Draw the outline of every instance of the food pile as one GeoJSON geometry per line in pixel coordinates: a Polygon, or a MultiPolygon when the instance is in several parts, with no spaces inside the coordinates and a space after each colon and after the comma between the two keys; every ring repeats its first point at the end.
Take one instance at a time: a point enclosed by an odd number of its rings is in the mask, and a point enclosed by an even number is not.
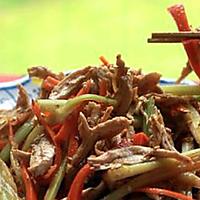
{"type": "MultiPolygon", "coordinates": [[[[1,118],[0,135],[1,147],[0,157],[1,169],[0,174],[1,182],[4,186],[0,194],[8,199],[17,199],[24,198],[32,200],[41,199],[66,199],[70,200],[87,199],[127,199],[136,198],[140,199],[151,198],[155,199],[162,195],[184,199],[192,199],[192,195],[197,198],[200,181],[198,174],[200,167],[200,137],[199,133],[200,127],[200,104],[197,96],[179,96],[165,93],[159,85],[160,75],[155,72],[143,75],[141,71],[126,66],[120,55],[117,55],[115,65],[108,63],[104,57],[100,57],[104,64],[98,67],[89,66],[70,73],[66,76],[62,73],[56,74],[43,67],[33,67],[27,70],[30,76],[42,79],[41,89],[39,98],[31,103],[23,86],[19,86],[19,95],[16,107],[11,110],[0,110],[1,118]]],[[[186,86],[191,88],[196,86],[186,86]]]]}
{"type": "Polygon", "coordinates": [[[179,199],[183,200],[200,199],[200,147],[200,104],[198,95],[199,90],[198,86],[184,86],[180,93],[177,85],[172,86],[167,89],[159,84],[161,75],[155,72],[144,74],[139,70],[132,67],[127,67],[121,56],[117,55],[115,64],[111,64],[103,57],[99,57],[103,64],[99,66],[88,66],[65,75],[62,73],[56,74],[44,67],[33,67],[28,70],[29,76],[38,78],[42,80],[40,94],[37,100],[30,100],[23,86],[19,85],[19,94],[16,107],[11,110],[0,110],[0,199],[16,200],[20,199],[35,200],[43,199],[48,200],[60,199],[65,200],[78,200],[85,199],[94,200],[103,199],[107,200],[126,199],[179,199]]]}

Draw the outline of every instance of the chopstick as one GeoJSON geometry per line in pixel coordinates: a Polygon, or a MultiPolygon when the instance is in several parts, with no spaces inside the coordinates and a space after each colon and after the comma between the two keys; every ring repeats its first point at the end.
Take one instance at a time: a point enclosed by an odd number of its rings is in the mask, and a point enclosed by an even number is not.
{"type": "Polygon", "coordinates": [[[200,40],[200,32],[194,32],[188,31],[190,32],[175,32],[159,33],[152,33],[152,38],[148,38],[148,43],[180,43],[186,40],[200,40]]]}

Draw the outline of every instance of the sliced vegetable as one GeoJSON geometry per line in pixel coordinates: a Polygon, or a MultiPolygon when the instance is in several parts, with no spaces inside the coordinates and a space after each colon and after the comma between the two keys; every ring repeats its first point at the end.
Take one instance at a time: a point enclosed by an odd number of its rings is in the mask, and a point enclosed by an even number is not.
{"type": "Polygon", "coordinates": [[[111,105],[116,106],[117,102],[115,99],[113,99],[106,97],[101,96],[92,94],[85,94],[72,98],[74,99],[64,100],[57,100],[41,99],[37,100],[37,102],[39,105],[42,112],[46,112],[47,111],[51,113],[51,115],[45,119],[49,122],[47,123],[59,123],[63,122],[65,118],[71,114],[74,110],[76,106],[80,105],[82,102],[87,101],[94,101],[103,103],[111,105]]]}
{"type": "Polygon", "coordinates": [[[117,181],[120,180],[137,175],[150,171],[154,169],[155,169],[160,166],[160,163],[156,161],[150,161],[152,162],[137,163],[139,164],[125,165],[125,164],[120,167],[119,167],[115,169],[110,169],[105,172],[104,176],[104,180],[110,185],[111,185],[117,181]]]}
{"type": "Polygon", "coordinates": [[[150,97],[147,101],[145,105],[144,113],[143,118],[143,129],[144,133],[148,134],[146,135],[151,135],[151,133],[149,129],[149,119],[151,116],[155,111],[155,103],[153,97],[150,97]]]}
{"type": "Polygon", "coordinates": [[[41,134],[42,134],[43,130],[44,132],[44,127],[40,125],[36,125],[27,137],[23,145],[22,150],[24,151],[28,151],[28,150],[36,137],[41,134]]]}
{"type": "Polygon", "coordinates": [[[196,109],[191,105],[187,105],[186,108],[190,112],[185,113],[184,116],[185,122],[188,127],[194,138],[198,145],[199,144],[200,146],[200,115],[196,109]]]}
{"type": "Polygon", "coordinates": [[[31,200],[36,200],[38,199],[36,191],[34,187],[33,181],[31,179],[31,177],[30,177],[28,172],[24,164],[21,164],[21,172],[23,181],[25,186],[26,194],[26,199],[31,200]]]}
{"type": "Polygon", "coordinates": [[[50,91],[59,83],[59,79],[58,81],[57,79],[52,77],[53,76],[48,76],[43,82],[42,86],[45,90],[50,91]]]}
{"type": "MultiPolygon", "coordinates": [[[[18,144],[21,144],[25,139],[34,127],[34,125],[33,121],[27,121],[29,122],[25,122],[16,132],[14,136],[13,141],[18,144]]],[[[10,157],[10,154],[11,146],[12,145],[8,144],[1,150],[0,155],[0,157],[3,161],[8,162],[10,157]]]]}
{"type": "Polygon", "coordinates": [[[4,140],[0,140],[0,150],[2,150],[6,144],[7,142],[4,140]]]}
{"type": "Polygon", "coordinates": [[[105,79],[100,79],[99,82],[99,95],[104,96],[106,96],[107,92],[107,83],[105,79]]]}
{"type": "Polygon", "coordinates": [[[14,136],[12,124],[9,122],[11,121],[8,122],[9,128],[8,126],[9,130],[8,132],[9,132],[8,138],[11,145],[12,145],[13,141],[13,138],[14,136]]]}
{"type": "MultiPolygon", "coordinates": [[[[187,40],[183,41],[183,44],[190,62],[191,66],[199,78],[200,78],[200,54],[199,41],[197,40],[187,40]]],[[[188,22],[184,7],[182,4],[176,4],[168,8],[168,10],[174,19],[176,23],[179,30],[180,31],[191,31],[191,29],[188,22]]]]}
{"type": "Polygon", "coordinates": [[[160,188],[156,188],[144,187],[146,188],[142,188],[135,190],[138,192],[143,192],[151,194],[162,195],[173,198],[181,200],[193,200],[193,198],[180,193],[175,192],[170,190],[160,188]]]}
{"type": "Polygon", "coordinates": [[[0,199],[5,200],[20,200],[20,199],[17,193],[17,188],[12,176],[9,170],[9,169],[5,163],[0,159],[0,191],[0,199]]]}
{"type": "Polygon", "coordinates": [[[162,92],[169,93],[176,95],[181,95],[179,96],[184,95],[184,96],[195,95],[200,95],[200,86],[198,85],[168,85],[164,86],[161,86],[161,89],[164,91],[162,92]]]}
{"type": "Polygon", "coordinates": [[[107,66],[109,66],[109,62],[107,60],[104,56],[100,56],[99,58],[102,63],[107,66]]]}
{"type": "Polygon", "coordinates": [[[68,156],[71,157],[75,156],[74,155],[77,151],[79,146],[78,142],[76,138],[75,132],[72,132],[71,136],[70,134],[69,143],[68,156]]]}
{"type": "Polygon", "coordinates": [[[144,146],[148,144],[149,140],[149,138],[144,132],[141,132],[133,134],[132,139],[132,143],[135,145],[140,145],[144,146]]]}
{"type": "Polygon", "coordinates": [[[45,132],[51,140],[55,146],[55,142],[54,138],[55,134],[48,124],[43,117],[42,114],[40,107],[37,102],[34,102],[33,100],[32,104],[32,108],[33,112],[36,116],[37,117],[40,124],[45,128],[45,132]]]}
{"type": "MultiPolygon", "coordinates": [[[[148,172],[157,168],[164,168],[168,166],[169,167],[176,165],[178,165],[178,161],[170,158],[160,158],[160,159],[153,161],[149,161],[147,162],[130,165],[122,165],[122,166],[115,169],[110,169],[105,172],[104,178],[109,184],[113,184],[115,182],[119,180],[137,175],[148,172]]],[[[197,158],[198,159],[200,151],[200,147],[199,149],[196,149],[192,150],[182,153],[182,155],[190,157],[193,160],[197,158]]],[[[185,177],[185,182],[190,182],[190,177],[185,177]]],[[[198,187],[198,184],[196,183],[192,184],[195,185],[198,187]]]]}
{"type": "Polygon", "coordinates": [[[55,136],[55,141],[59,144],[63,144],[67,142],[65,141],[69,142],[68,155],[69,156],[71,157],[77,150],[78,148],[78,143],[76,139],[75,138],[77,134],[78,130],[77,125],[77,117],[76,115],[72,115],[72,116],[67,117],[64,122],[64,123],[57,134],[55,136]],[[67,141],[68,140],[70,141],[67,141]]]}
{"type": "Polygon", "coordinates": [[[88,94],[90,90],[91,86],[91,80],[88,80],[85,85],[85,86],[82,87],[79,91],[76,96],[79,96],[84,94],[88,94]]]}
{"type": "Polygon", "coordinates": [[[70,129],[73,122],[70,117],[66,119],[65,120],[62,126],[58,132],[54,137],[54,138],[56,142],[61,144],[61,143],[65,142],[65,141],[71,133],[70,129]]]}
{"type": "Polygon", "coordinates": [[[50,184],[48,189],[45,195],[44,199],[47,200],[53,200],[55,199],[59,189],[62,181],[64,177],[66,169],[67,163],[67,158],[65,158],[62,162],[62,163],[59,168],[50,184]]]}
{"type": "Polygon", "coordinates": [[[67,199],[70,200],[81,200],[82,190],[83,190],[84,182],[88,175],[92,173],[93,170],[92,169],[89,164],[87,164],[83,166],[77,174],[72,183],[69,191],[67,199]]]}
{"type": "Polygon", "coordinates": [[[111,200],[115,199],[116,200],[120,199],[134,191],[136,189],[147,186],[148,185],[154,184],[161,181],[168,180],[171,178],[180,174],[183,173],[196,170],[200,168],[200,161],[199,161],[192,164],[182,165],[178,165],[176,164],[170,167],[164,167],[153,170],[147,173],[145,173],[133,178],[125,184],[120,187],[112,192],[103,199],[106,200],[111,200]]]}
{"type": "Polygon", "coordinates": [[[200,177],[199,177],[192,172],[188,172],[186,173],[180,174],[180,175],[175,177],[173,181],[177,186],[181,185],[185,187],[189,187],[193,188],[192,187],[200,189],[200,177]]]}

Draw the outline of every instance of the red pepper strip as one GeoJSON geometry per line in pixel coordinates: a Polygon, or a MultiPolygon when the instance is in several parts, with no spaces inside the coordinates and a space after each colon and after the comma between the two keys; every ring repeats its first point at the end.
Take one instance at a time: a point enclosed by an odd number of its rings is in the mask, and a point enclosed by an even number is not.
{"type": "MultiPolygon", "coordinates": [[[[199,41],[197,40],[187,40],[183,41],[183,44],[189,60],[191,66],[199,78],[200,78],[200,48],[199,41]]],[[[179,30],[180,31],[191,31],[191,29],[188,23],[188,22],[184,7],[182,4],[177,4],[168,8],[168,10],[174,19],[176,23],[179,30]]]]}
{"type": "MultiPolygon", "coordinates": [[[[73,155],[77,152],[78,146],[79,148],[78,142],[75,136],[75,134],[71,134],[70,136],[69,143],[68,155],[69,157],[73,157],[73,155]]],[[[73,133],[75,133],[74,131],[73,133]]]]}
{"type": "Polygon", "coordinates": [[[0,140],[0,150],[2,150],[7,143],[6,141],[0,140]]]}
{"type": "Polygon", "coordinates": [[[99,58],[102,63],[107,66],[109,66],[110,65],[106,58],[104,56],[100,56],[99,58]]]}
{"type": "Polygon", "coordinates": [[[50,76],[48,76],[43,82],[42,86],[45,90],[50,91],[55,87],[55,84],[56,86],[59,82],[60,81],[50,76]]]}
{"type": "Polygon", "coordinates": [[[162,195],[173,198],[183,200],[193,200],[193,198],[191,197],[189,197],[183,194],[179,193],[169,190],[165,189],[155,188],[146,187],[146,188],[137,189],[136,192],[143,192],[153,194],[162,195]]]}
{"type": "Polygon", "coordinates": [[[14,135],[13,130],[13,128],[11,123],[9,120],[8,124],[9,128],[9,132],[8,135],[9,133],[8,137],[10,144],[12,144],[14,135]]]}
{"type": "Polygon", "coordinates": [[[79,96],[84,94],[88,94],[90,92],[91,84],[91,80],[87,80],[87,81],[85,85],[85,86],[82,87],[79,91],[76,96],[79,96]]]}
{"type": "MultiPolygon", "coordinates": [[[[57,143],[61,143],[65,141],[68,135],[69,137],[69,153],[68,151],[69,156],[72,156],[77,151],[78,147],[78,143],[75,137],[76,137],[77,127],[78,116],[79,110],[83,107],[79,106],[78,106],[76,110],[71,116],[67,118],[56,136],[54,138],[57,143]]],[[[83,88],[80,89],[76,96],[78,96],[89,93],[91,86],[91,80],[88,80],[83,88]]]]}
{"type": "Polygon", "coordinates": [[[105,79],[100,79],[99,82],[99,95],[104,96],[106,96],[107,92],[107,83],[105,79]]]}
{"type": "Polygon", "coordinates": [[[80,170],[75,177],[71,185],[68,195],[67,199],[70,200],[81,200],[82,190],[83,190],[84,182],[87,177],[93,170],[90,166],[89,164],[85,164],[80,170]]]}
{"type": "Polygon", "coordinates": [[[25,164],[21,164],[21,173],[23,181],[25,186],[26,194],[26,199],[29,200],[35,200],[39,199],[37,197],[36,189],[35,191],[34,185],[25,166],[23,165],[25,164]]]}
{"type": "Polygon", "coordinates": [[[54,130],[52,131],[56,133],[57,132],[61,129],[62,125],[63,124],[56,124],[51,127],[51,129],[54,130]]]}
{"type": "Polygon", "coordinates": [[[76,137],[78,130],[77,123],[78,117],[74,114],[73,114],[67,118],[59,131],[56,135],[55,137],[55,141],[60,144],[64,142],[69,139],[69,143],[68,154],[69,157],[72,157],[77,150],[78,148],[78,143],[76,139],[76,137]]]}
{"type": "Polygon", "coordinates": [[[144,146],[148,144],[149,140],[149,137],[143,132],[138,132],[140,133],[135,133],[132,137],[132,143],[135,145],[140,145],[144,146]]]}
{"type": "Polygon", "coordinates": [[[57,143],[60,144],[66,141],[71,133],[71,126],[73,125],[74,121],[73,121],[71,116],[69,117],[67,117],[64,122],[62,126],[58,132],[55,136],[54,138],[57,143]]]}
{"type": "Polygon", "coordinates": [[[78,109],[81,109],[81,105],[79,108],[75,110],[72,116],[73,123],[72,124],[71,128],[71,132],[70,136],[69,141],[68,156],[71,157],[75,154],[78,148],[79,144],[77,139],[78,135],[78,121],[80,110],[78,109]]]}
{"type": "MultiPolygon", "coordinates": [[[[71,117],[70,132],[69,145],[68,152],[68,156],[71,157],[75,154],[78,148],[78,142],[76,138],[78,131],[77,123],[78,119],[79,113],[82,109],[83,105],[79,105],[73,113],[71,117]]],[[[91,84],[92,84],[91,81],[92,80],[88,80],[83,88],[80,89],[76,96],[79,96],[84,94],[88,94],[90,92],[91,84]]]]}
{"type": "Polygon", "coordinates": [[[39,105],[34,101],[32,101],[32,108],[33,112],[36,116],[38,119],[38,120],[43,127],[44,125],[44,127],[46,131],[46,132],[52,141],[55,146],[55,142],[54,138],[55,134],[46,122],[44,118],[42,117],[39,105]]]}

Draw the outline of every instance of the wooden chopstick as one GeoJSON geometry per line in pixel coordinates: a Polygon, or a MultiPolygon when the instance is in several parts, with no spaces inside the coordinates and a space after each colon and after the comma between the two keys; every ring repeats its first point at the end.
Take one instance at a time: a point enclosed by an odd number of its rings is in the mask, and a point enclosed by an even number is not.
{"type": "Polygon", "coordinates": [[[148,38],[147,42],[150,43],[180,43],[184,41],[183,39],[171,38],[148,38]]]}
{"type": "Polygon", "coordinates": [[[188,31],[190,32],[173,32],[169,33],[171,32],[165,33],[152,33],[152,38],[182,38],[186,39],[187,38],[191,38],[200,39],[200,32],[194,32],[188,31]]]}
{"type": "Polygon", "coordinates": [[[195,40],[200,40],[200,32],[193,32],[189,31],[191,32],[175,32],[169,33],[171,32],[165,33],[152,33],[152,38],[148,38],[148,43],[180,43],[186,40],[192,40],[190,39],[194,40],[197,39],[195,40]]]}

